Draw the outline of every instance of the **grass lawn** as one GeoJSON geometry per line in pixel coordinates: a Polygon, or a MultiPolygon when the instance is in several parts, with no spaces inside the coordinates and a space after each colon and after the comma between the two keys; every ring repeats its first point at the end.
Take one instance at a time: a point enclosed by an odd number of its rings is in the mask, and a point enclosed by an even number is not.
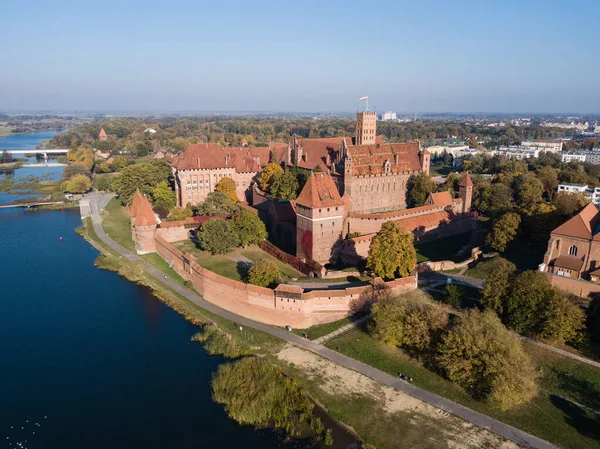
{"type": "Polygon", "coordinates": [[[121,204],[120,199],[112,198],[105,208],[105,212],[108,213],[102,223],[103,229],[111,238],[122,246],[131,251],[135,251],[135,246],[131,236],[130,220],[126,210],[121,204]]]}
{"type": "Polygon", "coordinates": [[[480,279],[487,279],[491,273],[495,270],[500,260],[500,257],[495,257],[487,259],[478,262],[473,268],[469,267],[465,273],[466,276],[472,277],[480,279]]]}
{"type": "Polygon", "coordinates": [[[540,348],[526,346],[527,350],[538,364],[541,377],[539,382],[540,392],[536,398],[524,406],[505,412],[500,411],[489,404],[471,398],[464,389],[444,379],[424,366],[401,350],[392,346],[384,344],[371,337],[362,326],[348,332],[326,344],[330,348],[340,347],[342,353],[394,375],[400,373],[413,377],[415,385],[485,414],[566,448],[600,448],[600,416],[585,410],[558,396],[563,396],[588,405],[597,404],[600,393],[600,370],[560,356],[540,348]]]}
{"type": "Polygon", "coordinates": [[[291,278],[301,278],[305,276],[294,269],[294,268],[275,259],[255,245],[251,245],[246,248],[238,248],[226,255],[214,255],[200,249],[190,240],[186,240],[173,243],[176,247],[185,252],[189,252],[197,258],[197,263],[201,266],[209,270],[221,275],[237,281],[243,281],[243,277],[245,270],[237,261],[232,259],[237,256],[248,259],[254,262],[260,259],[269,261],[277,265],[284,280],[291,278]]]}
{"type": "MultiPolygon", "coordinates": [[[[458,235],[437,240],[418,244],[415,247],[417,254],[417,262],[430,261],[455,260],[455,255],[461,248],[469,243],[471,238],[471,232],[467,232],[458,235]]],[[[469,254],[466,254],[463,260],[467,258],[469,254]]]]}
{"type": "Polygon", "coordinates": [[[348,324],[365,316],[365,312],[359,312],[359,313],[343,319],[333,322],[325,324],[313,326],[307,329],[293,329],[292,332],[298,335],[307,334],[309,339],[313,340],[323,336],[331,333],[345,325],[348,324]]]}
{"type": "Polygon", "coordinates": [[[430,176],[434,177],[437,176],[447,176],[447,175],[456,171],[456,168],[451,165],[445,165],[442,163],[436,163],[430,165],[430,176]]]}

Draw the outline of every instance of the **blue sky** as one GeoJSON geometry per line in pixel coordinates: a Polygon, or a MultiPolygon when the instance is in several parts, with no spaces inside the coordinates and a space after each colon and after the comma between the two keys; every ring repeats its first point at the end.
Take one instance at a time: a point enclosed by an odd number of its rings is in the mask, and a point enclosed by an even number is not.
{"type": "Polygon", "coordinates": [[[359,107],[358,98],[367,94],[378,111],[425,112],[600,112],[600,0],[502,0],[415,0],[227,1],[46,1],[3,1],[0,29],[3,37],[0,53],[0,110],[33,109],[163,111],[216,111],[220,110],[285,111],[353,111],[359,107]]]}

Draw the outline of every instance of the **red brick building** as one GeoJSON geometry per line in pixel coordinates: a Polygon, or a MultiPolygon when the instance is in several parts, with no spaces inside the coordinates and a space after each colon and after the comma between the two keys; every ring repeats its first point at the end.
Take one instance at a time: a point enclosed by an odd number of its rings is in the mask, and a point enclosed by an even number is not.
{"type": "Polygon", "coordinates": [[[104,129],[102,127],[101,129],[98,136],[98,140],[101,141],[107,141],[108,137],[104,129]]]}

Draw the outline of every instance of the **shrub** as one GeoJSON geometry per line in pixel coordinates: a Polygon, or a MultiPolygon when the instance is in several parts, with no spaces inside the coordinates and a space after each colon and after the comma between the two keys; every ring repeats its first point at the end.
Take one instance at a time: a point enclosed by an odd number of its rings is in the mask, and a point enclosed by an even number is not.
{"type": "Polygon", "coordinates": [[[242,208],[234,218],[233,222],[235,229],[240,239],[241,245],[245,246],[249,244],[257,244],[266,239],[267,237],[267,233],[265,225],[256,214],[242,208]]]}
{"type": "Polygon", "coordinates": [[[450,284],[445,286],[445,293],[443,299],[444,302],[449,305],[455,307],[460,308],[464,294],[464,290],[459,286],[454,284],[450,284]]]}
{"type": "Polygon", "coordinates": [[[236,186],[235,182],[232,178],[226,177],[220,180],[215,187],[215,192],[220,192],[228,196],[232,203],[236,204],[238,201],[236,190],[236,186]]]}
{"type": "Polygon", "coordinates": [[[198,215],[213,216],[227,216],[237,211],[237,206],[232,202],[230,197],[224,193],[220,192],[210,192],[204,202],[198,206],[198,215]]]}
{"type": "Polygon", "coordinates": [[[175,221],[184,220],[193,216],[193,212],[190,208],[184,207],[186,208],[180,207],[174,207],[169,213],[167,219],[169,221],[175,221]]]}
{"type": "Polygon", "coordinates": [[[65,181],[60,185],[63,191],[71,193],[84,193],[91,189],[92,184],[90,178],[83,174],[76,174],[71,178],[65,181]]]}
{"type": "Polygon", "coordinates": [[[251,267],[248,273],[248,282],[254,285],[265,287],[275,284],[279,278],[280,274],[278,267],[274,263],[261,259],[260,259],[251,267]]]}
{"type": "Polygon", "coordinates": [[[487,278],[482,294],[481,304],[483,308],[493,310],[498,316],[502,317],[504,312],[504,301],[508,293],[513,279],[516,272],[516,266],[507,260],[502,258],[498,257],[494,264],[494,269],[487,278]]]}

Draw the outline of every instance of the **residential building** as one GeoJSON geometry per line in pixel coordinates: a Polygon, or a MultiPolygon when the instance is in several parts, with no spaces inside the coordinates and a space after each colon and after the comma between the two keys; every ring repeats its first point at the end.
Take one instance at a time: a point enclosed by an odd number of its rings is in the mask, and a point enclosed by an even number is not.
{"type": "Polygon", "coordinates": [[[561,161],[566,163],[573,161],[586,162],[597,165],[600,165],[600,148],[595,148],[590,151],[581,151],[565,152],[561,153],[561,161]]]}
{"type": "Polygon", "coordinates": [[[539,140],[527,141],[522,142],[521,146],[527,147],[536,148],[542,151],[550,152],[555,153],[560,153],[563,148],[563,141],[557,140],[543,140],[539,140]]]}
{"type": "Polygon", "coordinates": [[[530,158],[538,158],[540,150],[535,148],[520,145],[520,146],[515,145],[513,146],[502,146],[497,150],[496,154],[502,155],[508,158],[513,159],[520,160],[530,158]]]}
{"type": "Polygon", "coordinates": [[[394,112],[384,112],[381,117],[381,121],[387,122],[388,121],[396,121],[397,119],[397,114],[394,112]]]}
{"type": "Polygon", "coordinates": [[[585,184],[566,184],[560,184],[557,188],[557,192],[578,193],[584,194],[591,202],[597,205],[600,205],[600,187],[590,187],[585,184]]]}

